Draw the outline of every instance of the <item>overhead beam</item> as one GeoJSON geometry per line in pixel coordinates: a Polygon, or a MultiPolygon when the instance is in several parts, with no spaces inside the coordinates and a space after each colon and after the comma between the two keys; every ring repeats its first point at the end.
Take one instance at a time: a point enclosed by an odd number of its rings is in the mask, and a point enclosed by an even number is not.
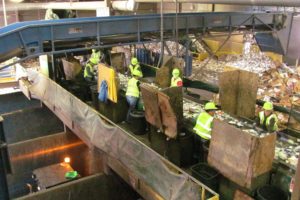
{"type": "MultiPolygon", "coordinates": [[[[160,33],[162,27],[160,23],[161,18],[160,15],[136,15],[134,16],[117,16],[97,18],[83,18],[39,21],[32,21],[13,24],[0,29],[0,61],[17,56],[22,57],[37,56],[45,53],[49,54],[62,53],[69,51],[77,51],[76,47],[70,50],[66,48],[59,51],[58,52],[56,46],[58,42],[71,43],[89,40],[95,41],[94,45],[89,48],[101,48],[108,44],[103,42],[105,38],[114,36],[119,37],[130,35],[136,36],[133,43],[142,43],[144,38],[148,34],[160,33]],[[44,48],[45,42],[51,45],[51,49],[46,51],[44,48]]],[[[263,13],[224,12],[220,13],[181,13],[176,16],[175,14],[164,14],[164,24],[163,29],[166,33],[170,33],[171,38],[175,39],[175,24],[177,20],[178,31],[183,31],[187,34],[197,31],[200,32],[205,29],[219,28],[228,29],[232,27],[247,26],[256,29],[257,32],[263,29],[270,31],[269,27],[273,25],[282,13],[263,13]]],[[[107,41],[111,45],[121,45],[117,37],[116,39],[107,41]]]]}

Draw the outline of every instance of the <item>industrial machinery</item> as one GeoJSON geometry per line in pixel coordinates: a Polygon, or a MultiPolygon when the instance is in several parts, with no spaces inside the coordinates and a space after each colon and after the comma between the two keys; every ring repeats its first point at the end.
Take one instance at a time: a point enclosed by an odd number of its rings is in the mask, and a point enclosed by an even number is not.
{"type": "MultiPolygon", "coordinates": [[[[17,23],[0,29],[0,60],[4,61],[16,56],[21,59],[3,67],[0,70],[19,62],[42,55],[51,55],[50,79],[40,74],[31,75],[33,82],[27,89],[39,99],[74,133],[91,149],[96,148],[104,152],[106,161],[106,166],[118,174],[142,196],[149,199],[192,199],[205,198],[218,199],[219,195],[194,177],[156,152],[139,137],[133,137],[125,127],[115,122],[110,118],[99,113],[60,86],[62,82],[58,72],[56,59],[66,54],[83,54],[92,49],[103,49],[113,47],[163,41],[172,41],[176,40],[185,45],[186,49],[190,49],[191,43],[190,36],[201,41],[201,37],[211,32],[227,32],[228,38],[237,31],[250,30],[259,38],[270,38],[269,43],[261,43],[259,47],[263,50],[278,51],[282,53],[284,48],[270,46],[274,41],[279,44],[278,40],[272,36],[284,27],[286,17],[291,17],[288,13],[259,12],[255,13],[229,12],[217,13],[169,14],[163,15],[163,23],[160,15],[120,16],[92,18],[67,19],[48,21],[38,21],[17,23]]],[[[218,88],[196,81],[185,79],[185,87],[204,88],[217,93],[218,88]]],[[[192,72],[192,65],[187,63],[191,56],[185,54],[185,76],[192,72]]],[[[186,130],[186,138],[190,135],[186,130]]],[[[167,146],[173,144],[166,142],[167,146]]],[[[156,68],[150,68],[155,72],[156,68]]]]}

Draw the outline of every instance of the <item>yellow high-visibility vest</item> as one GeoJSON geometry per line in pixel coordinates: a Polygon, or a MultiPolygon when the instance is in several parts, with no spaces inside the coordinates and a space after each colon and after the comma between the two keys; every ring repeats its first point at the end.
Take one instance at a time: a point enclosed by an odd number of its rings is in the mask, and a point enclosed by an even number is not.
{"type": "Polygon", "coordinates": [[[137,85],[138,81],[137,79],[133,77],[134,78],[129,79],[126,93],[126,96],[131,96],[139,98],[139,93],[140,93],[137,85]]]}
{"type": "Polygon", "coordinates": [[[196,125],[195,126],[193,130],[195,131],[197,135],[198,135],[204,139],[209,140],[211,139],[211,133],[212,127],[213,117],[206,112],[201,112],[203,113],[200,113],[197,119],[196,125]]]}

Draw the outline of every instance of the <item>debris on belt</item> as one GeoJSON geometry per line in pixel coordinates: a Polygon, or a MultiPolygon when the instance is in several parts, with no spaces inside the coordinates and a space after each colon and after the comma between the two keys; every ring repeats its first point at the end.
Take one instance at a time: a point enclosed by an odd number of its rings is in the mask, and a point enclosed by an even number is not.
{"type": "Polygon", "coordinates": [[[291,166],[295,169],[296,169],[300,152],[300,139],[289,139],[285,137],[281,136],[283,137],[278,137],[276,144],[275,151],[275,159],[286,164],[287,165],[291,166]]]}
{"type": "MultiPolygon", "coordinates": [[[[239,120],[220,110],[216,111],[214,118],[224,121],[238,128],[239,128],[245,132],[258,137],[264,137],[268,135],[269,133],[261,129],[254,124],[246,121],[239,120]]],[[[183,106],[184,118],[188,120],[195,120],[200,113],[204,111],[203,105],[199,104],[196,103],[186,99],[184,99],[183,102],[183,106]]]]}

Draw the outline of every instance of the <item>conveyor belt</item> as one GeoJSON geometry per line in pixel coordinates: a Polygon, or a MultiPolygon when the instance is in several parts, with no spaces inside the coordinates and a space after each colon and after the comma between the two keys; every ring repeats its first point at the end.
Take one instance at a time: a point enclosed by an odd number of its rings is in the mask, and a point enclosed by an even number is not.
{"type": "MultiPolygon", "coordinates": [[[[18,56],[24,59],[47,53],[54,54],[76,51],[86,50],[85,46],[79,44],[83,42],[91,41],[94,48],[99,48],[107,46],[113,46],[121,44],[130,44],[144,42],[149,40],[149,34],[159,34],[160,30],[160,15],[137,15],[133,16],[118,16],[95,18],[82,18],[24,22],[13,24],[0,29],[0,62],[18,56]],[[131,39],[126,41],[117,39],[124,36],[130,36],[131,39]],[[113,37],[113,39],[108,40],[106,39],[113,37]]],[[[185,13],[178,14],[178,30],[186,35],[187,33],[203,32],[209,29],[225,30],[230,31],[236,27],[247,26],[259,30],[266,30],[270,31],[270,28],[279,16],[283,13],[259,13],[237,12],[224,12],[220,13],[185,13]]],[[[167,39],[175,39],[175,14],[166,14],[164,17],[164,29],[167,39]]]]}

